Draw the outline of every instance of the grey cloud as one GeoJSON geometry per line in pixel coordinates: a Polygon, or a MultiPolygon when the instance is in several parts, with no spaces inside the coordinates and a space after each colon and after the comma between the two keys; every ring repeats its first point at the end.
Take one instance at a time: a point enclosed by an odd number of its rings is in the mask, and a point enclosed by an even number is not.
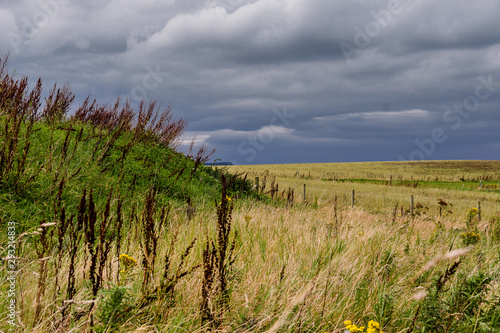
{"type": "Polygon", "coordinates": [[[434,128],[442,128],[448,137],[445,143],[436,144],[435,152],[424,158],[497,158],[500,102],[500,23],[496,18],[500,5],[498,1],[486,0],[480,4],[464,1],[415,1],[401,0],[397,12],[383,18],[389,7],[390,1],[265,0],[149,1],[61,1],[60,6],[32,38],[24,39],[17,53],[13,53],[7,32],[20,33],[24,18],[31,19],[41,7],[37,1],[4,2],[0,11],[0,53],[11,49],[11,67],[35,80],[39,75],[44,79],[46,90],[54,81],[71,83],[80,103],[88,94],[106,103],[120,96],[136,101],[137,97],[156,98],[164,105],[172,104],[176,115],[188,119],[188,134],[200,133],[200,139],[218,147],[217,157],[245,164],[250,154],[242,156],[240,144],[247,142],[245,149],[253,148],[248,138],[269,127],[276,109],[286,108],[293,117],[287,124],[276,124],[287,130],[276,134],[270,142],[255,142],[258,148],[252,163],[305,162],[372,160],[395,160],[401,155],[407,158],[417,147],[415,141],[429,138],[434,128]],[[454,122],[446,122],[443,118],[449,108],[475,94],[479,76],[491,75],[498,84],[477,111],[460,120],[459,129],[453,129],[454,122]],[[352,57],[346,57],[341,47],[342,42],[357,48],[352,57]],[[366,38],[366,45],[357,47],[356,38],[366,38]]]}

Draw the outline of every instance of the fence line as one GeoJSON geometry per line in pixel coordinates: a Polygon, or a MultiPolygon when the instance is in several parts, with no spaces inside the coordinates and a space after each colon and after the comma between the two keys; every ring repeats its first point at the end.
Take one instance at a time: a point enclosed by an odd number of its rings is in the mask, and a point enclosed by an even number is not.
{"type": "MultiPolygon", "coordinates": [[[[363,191],[355,195],[365,196],[372,195],[384,196],[388,198],[401,198],[405,199],[409,198],[412,194],[404,195],[398,195],[367,191],[363,191]]],[[[309,189],[318,189],[329,192],[336,191],[336,190],[329,187],[325,187],[312,185],[307,185],[308,190],[309,189]]],[[[281,186],[283,185],[289,187],[296,188],[301,186],[301,184],[299,184],[281,183],[281,182],[277,184],[281,186]]],[[[415,198],[415,200],[419,198],[422,199],[427,199],[430,197],[426,196],[420,196],[413,194],[415,198]]],[[[462,199],[457,199],[453,201],[468,202],[470,202],[470,200],[462,199]]],[[[486,199],[486,201],[491,201],[487,199],[486,199]]]]}
{"type": "MultiPolygon", "coordinates": [[[[420,201],[427,203],[433,200],[428,196],[415,195],[414,193],[408,193],[408,195],[389,194],[377,192],[356,192],[352,189],[351,202],[351,207],[354,207],[356,204],[363,205],[365,200],[369,199],[373,201],[378,200],[383,200],[383,208],[390,207],[386,204],[386,200],[394,202],[395,200],[398,205],[402,201],[401,208],[404,204],[404,202],[408,202],[408,211],[413,215],[416,203],[421,205],[420,201]]],[[[314,197],[312,192],[309,189],[316,190],[320,190],[331,194],[331,196],[342,196],[347,203],[348,195],[345,190],[341,191],[333,189],[329,187],[310,185],[303,183],[303,195],[302,197],[303,201],[307,201],[307,193],[311,192],[309,195],[310,198],[314,197]],[[306,187],[310,192],[306,192],[306,187]]],[[[472,200],[462,199],[453,199],[453,203],[464,203],[473,207],[472,200]]],[[[290,187],[296,191],[302,184],[278,183],[278,185],[290,187]]],[[[482,217],[482,212],[481,203],[485,201],[477,201],[477,207],[479,211],[478,217],[480,221],[482,217]]],[[[448,208],[448,204],[446,203],[440,206],[440,215],[442,208],[448,208]]],[[[259,178],[256,176],[256,182],[258,185],[259,178]]],[[[491,200],[486,199],[487,203],[491,200]]],[[[391,206],[394,203],[390,203],[391,206]]],[[[494,202],[492,206],[495,206],[494,202]]]]}

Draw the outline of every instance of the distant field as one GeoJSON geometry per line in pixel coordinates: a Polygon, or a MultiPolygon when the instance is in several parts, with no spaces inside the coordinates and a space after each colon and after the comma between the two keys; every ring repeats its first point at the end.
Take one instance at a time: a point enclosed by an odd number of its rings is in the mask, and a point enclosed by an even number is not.
{"type": "Polygon", "coordinates": [[[431,211],[440,209],[436,199],[448,200],[451,204],[446,210],[453,219],[453,212],[466,210],[481,203],[484,217],[494,216],[499,209],[500,199],[500,161],[423,161],[419,162],[370,162],[346,163],[288,164],[228,166],[230,172],[247,173],[249,178],[259,177],[261,186],[265,183],[264,191],[268,191],[273,180],[277,184],[280,191],[290,188],[294,189],[296,199],[303,200],[303,189],[306,184],[306,198],[310,201],[331,201],[336,197],[347,206],[351,203],[352,190],[355,190],[355,204],[374,212],[391,212],[397,204],[406,209],[409,205],[409,198],[413,194],[415,203],[420,203],[431,211]]]}
{"type": "Polygon", "coordinates": [[[302,176],[317,178],[338,178],[342,179],[351,178],[357,179],[400,180],[469,181],[492,180],[500,180],[500,161],[413,161],[411,162],[368,162],[292,164],[252,165],[229,166],[229,170],[241,172],[246,171],[263,172],[267,171],[272,175],[287,177],[295,176],[297,173],[302,176]]]}

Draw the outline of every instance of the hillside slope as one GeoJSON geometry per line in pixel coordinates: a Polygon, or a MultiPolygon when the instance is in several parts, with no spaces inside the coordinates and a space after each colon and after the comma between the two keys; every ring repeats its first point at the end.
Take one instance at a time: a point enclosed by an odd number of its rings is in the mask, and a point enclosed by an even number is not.
{"type": "Polygon", "coordinates": [[[77,206],[84,191],[93,191],[93,198],[98,205],[103,205],[109,197],[123,201],[123,207],[131,208],[144,202],[145,193],[152,189],[159,193],[159,204],[176,203],[181,205],[206,199],[211,202],[220,191],[220,171],[203,166],[212,153],[205,145],[197,151],[190,151],[186,156],[175,150],[186,124],[183,119],[173,120],[171,107],[159,108],[155,102],[141,103],[135,111],[129,103],[117,101],[111,105],[100,105],[88,98],[70,115],[74,95],[67,86],[60,88],[54,86],[42,103],[42,85],[40,79],[35,87],[29,90],[27,77],[17,79],[7,72],[7,62],[0,59],[0,203],[2,207],[0,221],[16,221],[20,233],[36,225],[40,219],[52,220],[55,207],[60,203],[70,210],[77,206]]]}

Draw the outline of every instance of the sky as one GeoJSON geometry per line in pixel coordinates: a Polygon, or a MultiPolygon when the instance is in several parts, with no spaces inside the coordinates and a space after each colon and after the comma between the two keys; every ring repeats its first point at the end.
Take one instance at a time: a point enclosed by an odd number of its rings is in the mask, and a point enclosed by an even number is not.
{"type": "Polygon", "coordinates": [[[119,96],[136,104],[142,99],[156,99],[164,106],[172,105],[174,116],[184,118],[189,122],[183,140],[204,143],[216,148],[213,158],[237,164],[304,163],[373,161],[474,159],[499,160],[500,146],[500,0],[391,0],[387,1],[331,0],[90,0],[0,0],[0,56],[10,53],[10,69],[21,75],[28,75],[33,84],[38,77],[43,79],[45,95],[53,84],[69,83],[76,95],[75,108],[89,95],[101,102],[112,102],[119,96]]]}

